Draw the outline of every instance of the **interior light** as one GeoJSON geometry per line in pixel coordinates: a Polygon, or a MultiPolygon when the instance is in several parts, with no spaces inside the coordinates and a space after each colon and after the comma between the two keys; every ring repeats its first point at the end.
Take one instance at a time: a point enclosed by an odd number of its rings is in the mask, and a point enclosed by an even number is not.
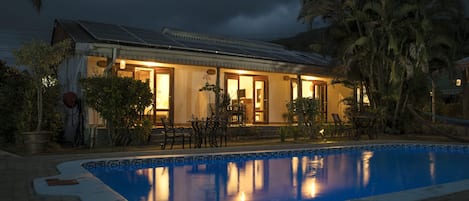
{"type": "Polygon", "coordinates": [[[126,67],[126,61],[125,60],[121,60],[120,63],[120,69],[125,69],[126,67]]]}
{"type": "Polygon", "coordinates": [[[243,70],[238,70],[237,73],[241,75],[246,74],[247,74],[247,71],[243,70]]]}
{"type": "Polygon", "coordinates": [[[143,61],[141,62],[143,66],[144,65],[148,67],[159,66],[163,66],[163,64],[162,63],[154,62],[143,61]]]}

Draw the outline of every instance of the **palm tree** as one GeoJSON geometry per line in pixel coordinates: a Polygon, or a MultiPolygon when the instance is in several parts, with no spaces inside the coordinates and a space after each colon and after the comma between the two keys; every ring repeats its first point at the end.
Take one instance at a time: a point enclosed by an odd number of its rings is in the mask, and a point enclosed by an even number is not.
{"type": "Polygon", "coordinates": [[[420,78],[419,74],[428,73],[430,66],[435,67],[436,63],[443,68],[450,65],[450,53],[438,50],[447,50],[451,43],[447,36],[447,32],[439,31],[439,24],[446,23],[457,15],[460,7],[457,6],[458,0],[445,1],[441,0],[374,0],[370,1],[350,0],[334,1],[304,0],[299,19],[309,22],[316,17],[324,15],[326,20],[331,24],[330,28],[338,40],[339,57],[346,72],[358,72],[357,80],[365,86],[372,107],[376,110],[380,110],[392,115],[386,117],[387,125],[392,128],[397,128],[397,119],[404,112],[403,108],[412,94],[412,87],[409,87],[409,83],[416,83],[411,79],[420,78]],[[314,9],[314,4],[321,5],[314,9]],[[433,61],[446,61],[438,63],[433,61]]]}

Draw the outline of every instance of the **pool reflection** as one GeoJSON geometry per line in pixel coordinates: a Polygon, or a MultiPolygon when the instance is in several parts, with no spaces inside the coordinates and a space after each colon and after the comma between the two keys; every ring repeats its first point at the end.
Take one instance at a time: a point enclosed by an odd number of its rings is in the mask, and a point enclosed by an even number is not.
{"type": "MultiPolygon", "coordinates": [[[[435,154],[422,153],[424,157],[419,157],[411,155],[403,157],[402,153],[386,153],[367,151],[353,153],[342,153],[326,155],[302,156],[288,158],[210,163],[206,164],[179,166],[155,167],[128,171],[116,169],[112,170],[107,169],[93,172],[100,179],[125,197],[130,201],[174,201],[197,200],[237,201],[260,200],[343,200],[389,192],[411,187],[419,187],[422,181],[432,184],[451,179],[447,177],[439,177],[449,163],[438,166],[433,163],[439,159],[435,154]],[[416,173],[422,174],[416,177],[416,173]]],[[[459,175],[454,177],[460,179],[459,175]]]]}

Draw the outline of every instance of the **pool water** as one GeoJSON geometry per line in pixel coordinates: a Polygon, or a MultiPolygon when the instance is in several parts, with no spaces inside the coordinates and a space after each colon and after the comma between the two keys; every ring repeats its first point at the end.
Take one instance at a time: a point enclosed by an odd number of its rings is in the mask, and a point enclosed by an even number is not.
{"type": "Polygon", "coordinates": [[[184,201],[188,200],[201,201],[209,200],[230,201],[274,201],[313,200],[317,201],[330,200],[345,200],[393,192],[465,179],[469,179],[469,155],[467,151],[455,151],[447,149],[429,149],[428,147],[408,149],[398,148],[389,149],[375,148],[351,149],[335,151],[311,151],[287,152],[287,154],[239,155],[235,157],[214,157],[204,160],[189,160],[160,163],[138,163],[138,165],[110,165],[86,167],[89,171],[106,184],[130,201],[184,201]]]}

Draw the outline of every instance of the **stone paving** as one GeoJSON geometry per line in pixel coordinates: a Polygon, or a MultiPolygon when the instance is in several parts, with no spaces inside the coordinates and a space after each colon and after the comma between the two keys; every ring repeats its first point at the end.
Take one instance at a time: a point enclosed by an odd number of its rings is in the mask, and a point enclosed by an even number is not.
{"type": "MultiPolygon", "coordinates": [[[[179,149],[171,150],[153,150],[133,152],[93,153],[77,154],[49,155],[19,156],[0,150],[0,200],[5,201],[78,201],[78,197],[62,196],[53,196],[37,195],[33,189],[32,182],[34,178],[50,176],[59,174],[56,169],[57,165],[63,162],[77,160],[99,158],[135,156],[150,155],[159,155],[197,153],[207,153],[220,152],[264,150],[294,148],[301,148],[315,146],[321,146],[338,145],[336,144],[319,145],[303,144],[287,145],[261,146],[247,146],[229,147],[210,149],[211,148],[184,150],[179,149]]],[[[424,200],[427,201],[450,201],[469,200],[469,191],[466,191],[440,197],[424,200]]]]}

